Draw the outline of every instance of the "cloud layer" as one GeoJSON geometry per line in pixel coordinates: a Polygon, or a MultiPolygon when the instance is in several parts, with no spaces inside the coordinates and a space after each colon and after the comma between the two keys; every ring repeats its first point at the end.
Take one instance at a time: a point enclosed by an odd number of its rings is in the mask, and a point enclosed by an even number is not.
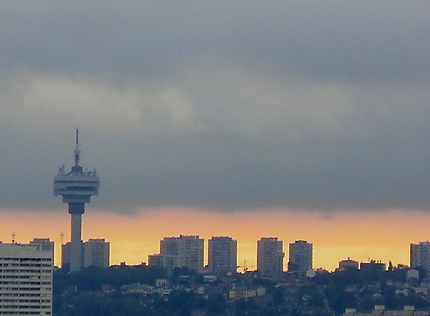
{"type": "Polygon", "coordinates": [[[255,1],[234,1],[129,2],[125,5],[95,1],[89,2],[70,2],[25,3],[15,2],[0,4],[0,25],[4,31],[0,36],[0,139],[3,149],[0,159],[0,208],[58,208],[61,202],[52,196],[52,180],[59,165],[71,166],[75,127],[81,128],[82,166],[90,168],[97,167],[102,180],[100,196],[94,199],[93,207],[121,212],[148,207],[176,206],[218,210],[264,209],[268,208],[330,210],[403,208],[429,210],[430,106],[429,48],[430,36],[428,20],[430,5],[425,2],[390,1],[346,3],[339,1],[273,1],[268,4],[255,1]]]}

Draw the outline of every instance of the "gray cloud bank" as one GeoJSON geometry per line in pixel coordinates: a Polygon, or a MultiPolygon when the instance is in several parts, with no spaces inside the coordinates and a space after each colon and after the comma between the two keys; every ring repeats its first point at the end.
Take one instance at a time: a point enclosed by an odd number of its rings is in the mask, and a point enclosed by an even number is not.
{"type": "Polygon", "coordinates": [[[47,1],[43,2],[7,2],[0,4],[0,73],[0,140],[3,149],[0,158],[0,208],[57,209],[62,201],[52,196],[52,181],[58,167],[64,163],[69,168],[73,160],[74,127],[81,128],[82,166],[90,168],[97,167],[102,180],[100,196],[95,198],[92,207],[122,211],[137,208],[176,205],[221,210],[278,208],[293,209],[380,209],[389,208],[428,209],[430,205],[429,189],[430,133],[430,45],[430,6],[427,2],[379,1],[344,2],[340,1],[183,1],[179,2],[145,1],[123,3],[47,1]]]}

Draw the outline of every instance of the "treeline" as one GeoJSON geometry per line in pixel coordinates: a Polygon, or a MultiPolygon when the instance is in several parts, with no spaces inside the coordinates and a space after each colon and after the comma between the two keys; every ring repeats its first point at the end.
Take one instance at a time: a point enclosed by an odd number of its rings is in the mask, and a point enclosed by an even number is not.
{"type": "Polygon", "coordinates": [[[91,267],[82,269],[81,271],[69,273],[66,269],[60,269],[54,272],[54,295],[59,295],[69,288],[73,288],[80,291],[100,291],[104,286],[108,285],[114,288],[118,288],[125,284],[139,283],[144,284],[154,285],[156,279],[168,278],[167,270],[162,267],[149,267],[144,265],[130,266],[119,266],[112,266],[108,268],[101,268],[91,267]]]}
{"type": "Polygon", "coordinates": [[[419,279],[406,279],[409,268],[405,266],[390,267],[387,271],[375,268],[366,270],[350,269],[334,272],[318,271],[314,278],[307,278],[295,273],[285,273],[282,281],[276,283],[266,279],[258,278],[257,273],[236,274],[207,283],[202,274],[186,269],[175,269],[171,274],[161,267],[143,266],[119,266],[102,269],[98,268],[88,268],[78,272],[68,273],[64,270],[59,270],[54,273],[54,314],[66,316],[85,315],[89,316],[142,315],[190,315],[198,313],[205,315],[342,315],[346,308],[355,308],[359,311],[369,312],[377,305],[385,305],[388,310],[402,310],[404,305],[412,305],[421,310],[430,310],[430,296],[420,290],[419,285],[427,276],[426,269],[419,268],[419,279]],[[140,283],[154,286],[157,279],[168,279],[167,294],[162,294],[149,291],[147,295],[121,291],[121,286],[140,283]],[[251,288],[265,288],[265,295],[230,300],[229,293],[234,287],[251,288]]]}

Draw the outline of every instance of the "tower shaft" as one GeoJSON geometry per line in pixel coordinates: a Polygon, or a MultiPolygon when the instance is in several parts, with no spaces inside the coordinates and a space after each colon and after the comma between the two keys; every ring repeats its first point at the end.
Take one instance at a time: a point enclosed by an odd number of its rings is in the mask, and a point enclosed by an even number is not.
{"type": "Polygon", "coordinates": [[[85,207],[84,203],[68,203],[69,212],[71,215],[71,232],[70,255],[70,271],[79,271],[81,268],[83,263],[82,256],[82,239],[81,235],[82,219],[82,215],[84,212],[84,207],[85,207]]]}

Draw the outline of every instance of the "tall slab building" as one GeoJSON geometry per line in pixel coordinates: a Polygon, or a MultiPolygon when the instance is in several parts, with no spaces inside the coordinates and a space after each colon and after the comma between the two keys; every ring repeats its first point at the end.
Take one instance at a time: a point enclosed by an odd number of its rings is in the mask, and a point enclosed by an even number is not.
{"type": "Polygon", "coordinates": [[[90,239],[86,242],[84,242],[83,247],[83,263],[84,267],[89,267],[91,266],[96,267],[105,268],[109,267],[110,251],[110,243],[102,239],[97,238],[95,239],[90,239]]]}
{"type": "Polygon", "coordinates": [[[221,236],[219,237],[212,237],[208,242],[208,270],[213,274],[220,274],[235,273],[237,269],[237,241],[231,237],[221,236]]]}
{"type": "Polygon", "coordinates": [[[282,276],[283,268],[283,260],[284,256],[283,247],[283,242],[276,237],[263,237],[257,241],[257,271],[260,276],[276,280],[282,276]]]}
{"type": "Polygon", "coordinates": [[[410,267],[413,268],[421,267],[425,269],[426,269],[427,272],[430,272],[430,242],[426,241],[427,242],[420,242],[416,244],[410,244],[410,267]]]}
{"type": "Polygon", "coordinates": [[[178,237],[166,237],[160,241],[160,252],[161,258],[158,259],[166,268],[171,269],[178,267],[186,267],[196,271],[200,271],[203,269],[204,257],[204,239],[200,239],[198,235],[181,235],[178,237]]]}
{"type": "Polygon", "coordinates": [[[90,202],[91,196],[98,195],[100,181],[95,169],[91,171],[84,170],[79,164],[80,156],[78,130],[76,130],[76,145],[74,153],[74,159],[75,163],[70,172],[66,173],[64,166],[60,168],[57,175],[54,179],[54,183],[53,187],[55,196],[60,195],[63,197],[63,203],[68,203],[68,211],[71,216],[71,238],[69,250],[70,268],[71,271],[77,271],[81,269],[83,264],[81,232],[82,220],[82,215],[85,211],[85,204],[90,202]]]}
{"type": "Polygon", "coordinates": [[[17,244],[5,244],[0,242],[0,315],[52,315],[52,298],[53,276],[53,252],[50,248],[46,249],[41,244],[35,243],[25,245],[17,244]]]}
{"type": "Polygon", "coordinates": [[[313,263],[313,245],[303,240],[297,240],[293,243],[289,243],[289,254],[288,271],[294,271],[305,272],[312,269],[313,263]]]}

